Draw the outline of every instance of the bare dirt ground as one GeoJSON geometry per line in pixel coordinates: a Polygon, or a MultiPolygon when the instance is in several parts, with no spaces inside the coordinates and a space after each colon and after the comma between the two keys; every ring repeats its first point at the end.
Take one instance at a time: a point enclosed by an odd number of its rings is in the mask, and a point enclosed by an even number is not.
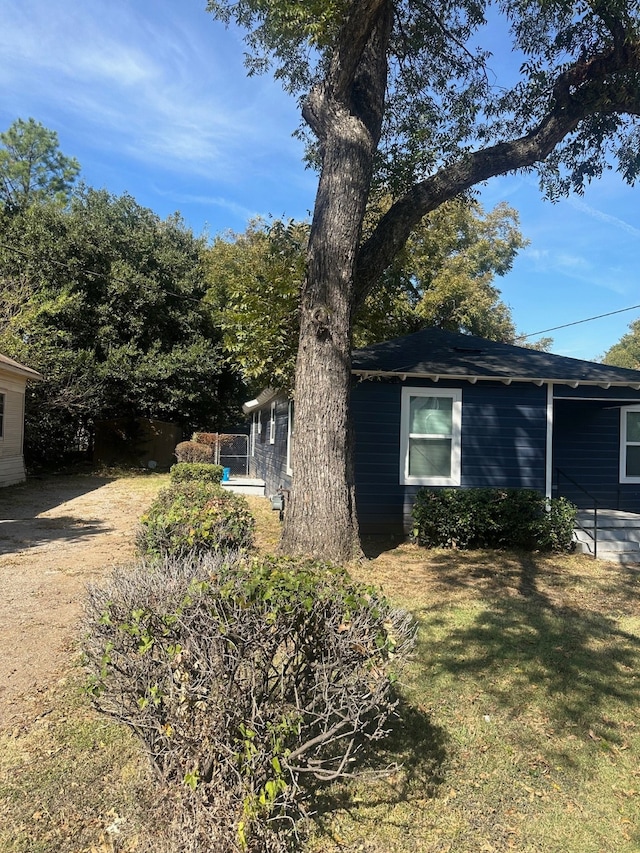
{"type": "Polygon", "coordinates": [[[138,521],[166,479],[158,475],[132,476],[61,475],[30,479],[28,483],[0,490],[0,728],[12,727],[18,721],[38,714],[43,694],[69,670],[87,583],[98,580],[118,564],[127,563],[134,555],[135,532],[138,521]]]}

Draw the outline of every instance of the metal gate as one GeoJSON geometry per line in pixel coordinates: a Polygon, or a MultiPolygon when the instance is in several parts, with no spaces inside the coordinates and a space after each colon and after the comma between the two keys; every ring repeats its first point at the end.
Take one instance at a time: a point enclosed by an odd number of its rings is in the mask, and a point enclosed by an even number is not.
{"type": "Polygon", "coordinates": [[[215,463],[229,469],[231,476],[246,476],[248,472],[249,457],[248,448],[249,437],[245,434],[218,434],[217,439],[214,444],[215,463]]]}

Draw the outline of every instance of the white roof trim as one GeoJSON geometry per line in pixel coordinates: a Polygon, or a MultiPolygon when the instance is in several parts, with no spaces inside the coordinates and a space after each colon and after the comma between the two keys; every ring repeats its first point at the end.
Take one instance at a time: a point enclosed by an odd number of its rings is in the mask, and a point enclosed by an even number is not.
{"type": "Polygon", "coordinates": [[[242,405],[243,413],[248,414],[274,400],[281,392],[277,389],[269,387],[264,389],[260,393],[256,398],[246,402],[242,405]]]}
{"type": "Polygon", "coordinates": [[[42,380],[43,376],[38,372],[21,364],[18,362],[4,355],[0,354],[0,370],[4,370],[10,373],[19,375],[27,379],[42,380]]]}
{"type": "MultiPolygon", "coordinates": [[[[414,378],[427,379],[436,382],[443,380],[462,381],[467,381],[473,384],[479,381],[491,381],[509,384],[515,382],[532,383],[539,386],[550,384],[559,385],[565,385],[575,388],[579,386],[586,386],[603,387],[603,380],[554,379],[542,377],[531,377],[495,375],[461,374],[434,374],[415,372],[405,372],[353,369],[352,373],[364,379],[391,377],[400,377],[403,381],[408,378],[414,378]]],[[[613,381],[608,383],[609,387],[629,387],[635,390],[640,390],[640,383],[628,381],[613,381]]]]}

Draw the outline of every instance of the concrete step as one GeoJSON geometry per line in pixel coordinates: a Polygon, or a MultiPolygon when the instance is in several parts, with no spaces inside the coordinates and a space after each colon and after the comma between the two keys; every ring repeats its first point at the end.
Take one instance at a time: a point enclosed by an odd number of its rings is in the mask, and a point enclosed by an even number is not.
{"type": "MultiPolygon", "coordinates": [[[[611,510],[600,510],[597,516],[598,530],[611,529],[640,530],[640,515],[621,511],[611,510]]],[[[577,526],[587,529],[593,529],[595,517],[593,511],[579,510],[577,514],[577,526]]]]}
{"type": "MultiPolygon", "coordinates": [[[[600,559],[621,564],[640,564],[640,545],[639,541],[621,539],[609,540],[601,538],[602,531],[598,531],[597,556],[600,559]]],[[[576,552],[594,556],[594,539],[583,532],[577,529],[574,533],[574,539],[576,546],[576,552]]]]}
{"type": "MultiPolygon", "coordinates": [[[[632,528],[623,528],[619,527],[613,528],[605,528],[598,526],[598,542],[618,542],[622,541],[633,542],[640,546],[640,529],[632,528]]],[[[589,540],[593,538],[593,527],[582,530],[578,529],[579,534],[589,540]]]]}
{"type": "Polygon", "coordinates": [[[265,481],[261,479],[237,476],[233,476],[227,480],[221,482],[222,488],[236,493],[248,495],[265,496],[265,481]]]}

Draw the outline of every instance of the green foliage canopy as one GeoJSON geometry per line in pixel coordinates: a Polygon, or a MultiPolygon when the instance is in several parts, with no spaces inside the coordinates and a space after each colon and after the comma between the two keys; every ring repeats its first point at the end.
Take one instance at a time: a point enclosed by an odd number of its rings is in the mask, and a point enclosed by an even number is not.
{"type": "MultiPolygon", "coordinates": [[[[493,340],[514,341],[515,331],[508,306],[502,301],[493,279],[509,271],[518,250],[527,244],[519,230],[517,212],[503,203],[487,214],[478,202],[459,199],[446,204],[426,217],[357,313],[354,328],[354,345],[363,346],[409,333],[429,325],[483,336],[493,340]]],[[[219,236],[205,253],[211,286],[209,297],[218,310],[225,348],[248,381],[259,386],[292,387],[299,332],[299,292],[304,275],[309,226],[305,223],[256,220],[242,233],[219,236]]]]}
{"type": "Polygon", "coordinates": [[[30,388],[26,422],[28,445],[37,457],[54,458],[74,443],[74,436],[90,432],[95,419],[142,416],[179,422],[186,430],[215,427],[230,418],[239,384],[226,366],[220,344],[220,333],[202,300],[207,290],[202,254],[204,241],[195,237],[176,215],[163,220],[127,195],[115,197],[104,191],[83,188],[71,198],[68,210],[51,205],[35,205],[11,215],[4,213],[0,268],[3,320],[0,350],[40,371],[46,379],[30,388]]]}
{"type": "Polygon", "coordinates": [[[638,36],[638,6],[633,0],[581,3],[564,0],[502,0],[492,10],[486,0],[426,3],[421,0],[341,0],[298,3],[286,0],[208,0],[208,10],[224,23],[234,22],[246,31],[248,72],[253,74],[271,70],[289,92],[305,96],[306,122],[313,107],[308,104],[313,88],[322,89],[329,79],[340,86],[352,74],[371,31],[372,23],[384,8],[391,8],[393,17],[385,57],[388,64],[387,89],[381,141],[377,152],[375,185],[396,198],[440,168],[447,167],[467,151],[492,145],[512,136],[523,139],[542,130],[540,123],[553,110],[576,114],[575,127],[537,166],[550,197],[581,188],[608,168],[613,156],[625,180],[634,181],[640,168],[639,132],[632,117],[637,114],[639,56],[635,46],[638,36]],[[519,74],[509,83],[495,78],[490,50],[479,46],[485,25],[494,28],[504,26],[508,48],[523,59],[519,74]]]}
{"type": "Polygon", "coordinates": [[[636,370],[640,369],[640,319],[632,322],[629,327],[630,331],[626,334],[606,352],[603,358],[603,363],[607,364],[636,370]]]}

